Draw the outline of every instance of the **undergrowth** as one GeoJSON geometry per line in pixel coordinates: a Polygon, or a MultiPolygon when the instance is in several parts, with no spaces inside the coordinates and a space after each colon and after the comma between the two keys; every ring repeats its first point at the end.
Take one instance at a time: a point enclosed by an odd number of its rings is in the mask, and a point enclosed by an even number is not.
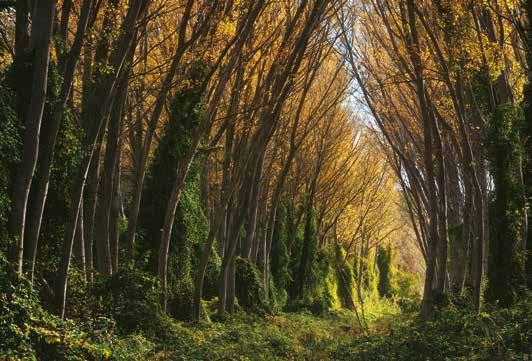
{"type": "MultiPolygon", "coordinates": [[[[306,309],[292,312],[264,313],[260,315],[240,311],[221,322],[179,322],[163,313],[158,305],[157,288],[153,280],[143,274],[122,272],[87,288],[86,292],[91,295],[89,307],[98,311],[84,317],[63,321],[44,309],[29,282],[11,271],[2,255],[0,262],[0,360],[282,360],[399,360],[443,360],[527,360],[532,353],[532,304],[530,296],[512,308],[478,314],[451,306],[439,310],[430,321],[424,322],[417,318],[416,307],[393,299],[366,300],[363,313],[358,304],[356,312],[344,309],[329,310],[317,315],[306,309]]],[[[211,314],[215,311],[216,299],[204,302],[204,311],[211,314]]]]}

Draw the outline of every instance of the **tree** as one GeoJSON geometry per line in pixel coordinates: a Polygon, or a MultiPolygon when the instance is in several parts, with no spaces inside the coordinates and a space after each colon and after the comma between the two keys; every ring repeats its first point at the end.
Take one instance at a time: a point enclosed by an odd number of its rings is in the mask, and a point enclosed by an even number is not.
{"type": "MultiPolygon", "coordinates": [[[[32,54],[32,68],[31,93],[28,110],[24,117],[25,128],[23,148],[21,161],[17,169],[17,181],[12,192],[12,203],[8,226],[9,232],[13,242],[11,254],[11,258],[19,273],[23,272],[24,249],[24,237],[28,197],[37,161],[39,150],[39,143],[41,124],[46,98],[49,60],[52,37],[53,21],[55,10],[55,1],[39,1],[35,10],[35,16],[32,23],[30,44],[33,48],[20,50],[32,54]]],[[[23,28],[27,26],[27,17],[19,6],[17,22],[17,32],[26,32],[23,28]]]]}

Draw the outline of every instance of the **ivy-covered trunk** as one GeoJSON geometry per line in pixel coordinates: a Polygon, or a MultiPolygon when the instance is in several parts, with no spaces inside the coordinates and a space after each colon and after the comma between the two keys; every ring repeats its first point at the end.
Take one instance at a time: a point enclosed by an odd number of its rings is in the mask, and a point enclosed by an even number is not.
{"type": "Polygon", "coordinates": [[[488,299],[503,306],[510,306],[525,285],[525,271],[524,264],[526,256],[521,246],[523,234],[522,226],[524,211],[523,189],[520,177],[520,161],[523,150],[519,135],[519,128],[523,120],[523,115],[520,108],[512,103],[508,103],[498,107],[491,120],[488,139],[490,147],[491,171],[495,188],[490,207],[490,242],[490,266],[488,270],[488,299]]]}

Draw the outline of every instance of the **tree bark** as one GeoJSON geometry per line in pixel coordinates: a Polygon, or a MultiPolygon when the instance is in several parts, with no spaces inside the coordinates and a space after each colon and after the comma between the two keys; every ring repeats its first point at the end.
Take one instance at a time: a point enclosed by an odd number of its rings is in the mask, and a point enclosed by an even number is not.
{"type": "Polygon", "coordinates": [[[201,301],[205,274],[207,267],[208,261],[211,254],[214,241],[222,220],[224,214],[218,215],[217,220],[211,226],[209,232],[208,237],[204,245],[203,251],[201,255],[197,273],[195,278],[194,291],[194,318],[196,321],[200,321],[201,305],[201,301]]]}

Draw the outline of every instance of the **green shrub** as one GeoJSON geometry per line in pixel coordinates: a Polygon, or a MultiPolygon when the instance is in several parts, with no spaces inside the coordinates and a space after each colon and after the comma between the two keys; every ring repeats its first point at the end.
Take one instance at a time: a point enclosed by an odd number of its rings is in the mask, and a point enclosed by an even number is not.
{"type": "Polygon", "coordinates": [[[111,359],[116,339],[114,335],[114,321],[103,318],[94,319],[91,323],[84,324],[68,320],[64,321],[44,310],[41,306],[35,290],[27,279],[21,277],[10,267],[3,254],[0,251],[0,355],[2,360],[44,360],[57,361],[68,360],[77,361],[111,359]]]}
{"type": "Polygon", "coordinates": [[[312,268],[309,272],[306,286],[303,297],[290,299],[285,309],[291,312],[302,310],[309,310],[315,315],[321,315],[331,309],[340,309],[342,305],[339,295],[342,294],[339,287],[340,283],[338,277],[339,275],[336,260],[335,246],[331,245],[317,252],[312,268]]]}
{"type": "Polygon", "coordinates": [[[281,203],[277,212],[272,239],[271,258],[271,274],[275,283],[276,289],[281,293],[285,292],[285,294],[290,281],[289,266],[290,259],[287,245],[289,236],[287,218],[287,209],[285,205],[281,203]]]}
{"type": "Polygon", "coordinates": [[[412,273],[397,269],[394,275],[395,281],[395,286],[393,290],[394,297],[401,299],[410,299],[414,301],[420,301],[420,280],[418,276],[412,273]]]}
{"type": "Polygon", "coordinates": [[[264,290],[262,276],[256,265],[241,257],[237,257],[235,261],[236,275],[235,286],[236,284],[236,296],[238,300],[238,304],[247,312],[263,312],[268,309],[264,301],[264,290]]]}
{"type": "Polygon", "coordinates": [[[353,310],[355,306],[355,281],[353,271],[353,269],[346,258],[346,252],[340,244],[334,246],[335,248],[336,258],[334,264],[338,285],[337,294],[342,307],[353,310]]]}
{"type": "Polygon", "coordinates": [[[425,321],[413,318],[393,326],[388,334],[376,334],[363,338],[358,338],[353,341],[338,348],[334,355],[334,359],[341,360],[366,361],[389,360],[403,361],[428,360],[434,361],[457,360],[526,360],[532,352],[532,303],[530,296],[511,309],[478,314],[471,310],[448,307],[436,312],[431,320],[425,321]]]}
{"type": "Polygon", "coordinates": [[[394,292],[392,284],[393,273],[392,268],[392,264],[393,260],[392,249],[389,247],[384,247],[380,245],[377,248],[376,262],[379,270],[378,287],[379,295],[382,297],[391,297],[394,292]]]}
{"type": "Polygon", "coordinates": [[[161,327],[164,327],[165,318],[160,305],[160,291],[156,278],[139,271],[124,269],[108,277],[99,277],[95,283],[93,290],[94,297],[96,297],[99,314],[111,317],[115,321],[120,332],[126,334],[141,331],[146,332],[151,335],[158,335],[161,327]]]}

